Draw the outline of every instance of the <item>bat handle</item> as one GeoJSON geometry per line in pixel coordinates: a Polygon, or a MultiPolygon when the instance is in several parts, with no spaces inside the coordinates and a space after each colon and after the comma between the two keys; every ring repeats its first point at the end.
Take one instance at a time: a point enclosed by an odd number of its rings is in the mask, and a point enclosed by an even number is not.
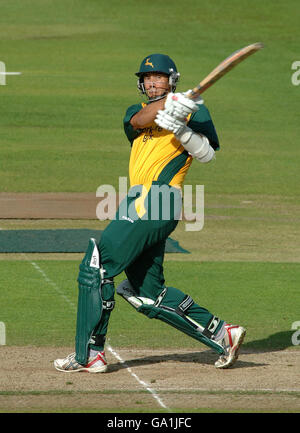
{"type": "Polygon", "coordinates": [[[195,98],[195,97],[199,96],[201,87],[202,86],[198,85],[192,89],[187,93],[186,94],[187,97],[191,99],[195,98]]]}

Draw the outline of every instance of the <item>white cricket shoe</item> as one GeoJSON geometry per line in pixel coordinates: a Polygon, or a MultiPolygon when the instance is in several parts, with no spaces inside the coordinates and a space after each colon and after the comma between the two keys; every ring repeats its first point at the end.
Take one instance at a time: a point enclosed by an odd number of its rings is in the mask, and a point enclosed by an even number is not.
{"type": "Polygon", "coordinates": [[[224,347],[225,353],[219,357],[219,358],[215,363],[215,367],[221,369],[225,369],[231,367],[235,363],[238,358],[239,349],[245,337],[246,331],[243,327],[237,325],[225,324],[225,334],[221,342],[222,346],[224,347]]]}
{"type": "Polygon", "coordinates": [[[75,353],[70,354],[66,358],[62,359],[56,359],[54,362],[54,366],[58,371],[67,372],[75,372],[86,371],[92,373],[97,373],[101,372],[102,373],[107,371],[107,363],[104,351],[98,352],[96,356],[89,358],[86,365],[79,364],[75,359],[75,353]]]}

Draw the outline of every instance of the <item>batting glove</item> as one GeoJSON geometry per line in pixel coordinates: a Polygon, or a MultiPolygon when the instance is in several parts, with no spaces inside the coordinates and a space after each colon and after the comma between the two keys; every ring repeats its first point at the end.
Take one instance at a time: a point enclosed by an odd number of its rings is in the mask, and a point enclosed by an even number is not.
{"type": "Polygon", "coordinates": [[[176,119],[176,118],[171,115],[165,110],[159,110],[157,113],[155,120],[155,123],[160,126],[160,127],[169,131],[177,135],[178,134],[180,135],[186,129],[186,125],[184,121],[176,119]]]}
{"type": "Polygon", "coordinates": [[[178,120],[184,120],[189,114],[198,110],[199,109],[199,105],[203,104],[203,100],[200,96],[196,99],[191,99],[186,96],[190,91],[183,93],[169,93],[166,99],[165,105],[165,109],[167,113],[174,117],[178,120]]]}

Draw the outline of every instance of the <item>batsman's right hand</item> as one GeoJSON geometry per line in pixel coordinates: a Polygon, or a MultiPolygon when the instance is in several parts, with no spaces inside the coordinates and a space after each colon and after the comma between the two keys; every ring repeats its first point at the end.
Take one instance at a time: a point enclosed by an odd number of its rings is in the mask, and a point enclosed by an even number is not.
{"type": "Polygon", "coordinates": [[[189,114],[198,110],[200,104],[203,104],[203,100],[200,96],[195,100],[191,99],[186,96],[189,92],[188,90],[186,93],[169,93],[166,99],[165,106],[165,111],[177,120],[185,120],[189,114]]]}

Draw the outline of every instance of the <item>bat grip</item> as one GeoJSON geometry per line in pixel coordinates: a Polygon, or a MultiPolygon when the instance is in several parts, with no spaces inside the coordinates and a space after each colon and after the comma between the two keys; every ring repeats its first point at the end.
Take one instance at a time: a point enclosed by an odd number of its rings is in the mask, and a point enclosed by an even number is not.
{"type": "Polygon", "coordinates": [[[186,95],[189,99],[192,99],[198,96],[199,96],[201,87],[200,85],[199,85],[195,87],[189,91],[186,95]]]}

